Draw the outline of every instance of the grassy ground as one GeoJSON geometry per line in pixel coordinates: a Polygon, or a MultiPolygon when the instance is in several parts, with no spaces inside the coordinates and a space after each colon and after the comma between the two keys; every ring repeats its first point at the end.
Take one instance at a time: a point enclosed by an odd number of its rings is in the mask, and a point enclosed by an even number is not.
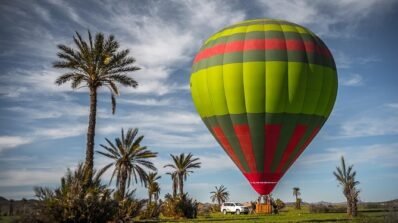
{"type": "Polygon", "coordinates": [[[296,210],[291,208],[287,208],[276,215],[234,215],[232,214],[224,215],[221,213],[215,213],[208,216],[200,216],[196,219],[190,220],[181,220],[161,219],[161,222],[215,222],[238,223],[251,222],[255,223],[260,222],[262,223],[267,222],[363,222],[398,222],[397,213],[391,213],[387,211],[381,210],[361,210],[358,217],[354,219],[349,219],[345,213],[309,213],[308,208],[309,207],[305,207],[301,210],[296,210]],[[390,221],[389,218],[395,218],[390,221]]]}
{"type": "MultiPolygon", "coordinates": [[[[212,222],[219,223],[242,223],[287,222],[356,222],[360,223],[387,222],[398,222],[398,212],[390,212],[380,209],[366,209],[360,210],[358,218],[352,219],[348,218],[345,213],[309,213],[308,207],[303,207],[303,210],[298,210],[288,207],[276,215],[255,215],[257,214],[249,215],[236,215],[230,214],[224,215],[221,213],[213,213],[207,216],[200,216],[196,219],[182,220],[178,220],[162,218],[159,220],[152,222],[204,222],[208,223],[212,222]]],[[[0,223],[9,223],[16,218],[14,217],[0,217],[0,223]]],[[[149,221],[140,221],[144,223],[149,221]]]]}

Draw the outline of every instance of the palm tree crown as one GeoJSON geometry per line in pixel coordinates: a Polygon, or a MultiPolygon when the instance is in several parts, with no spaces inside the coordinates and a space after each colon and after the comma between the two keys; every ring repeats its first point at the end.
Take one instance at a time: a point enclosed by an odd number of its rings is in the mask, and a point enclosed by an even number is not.
{"type": "Polygon", "coordinates": [[[123,129],[121,131],[121,138],[115,138],[115,145],[110,140],[106,139],[108,146],[103,145],[99,145],[106,150],[106,152],[98,151],[96,152],[98,153],[112,159],[114,161],[102,168],[106,170],[111,166],[115,166],[110,182],[112,181],[114,176],[116,175],[116,185],[119,189],[120,195],[124,198],[126,186],[129,187],[132,179],[137,183],[140,182],[145,185],[147,184],[148,175],[145,169],[156,170],[156,169],[152,162],[147,159],[156,157],[157,153],[148,150],[146,146],[142,147],[140,144],[144,137],[143,135],[135,139],[139,129],[128,129],[126,136],[123,129]]]}
{"type": "Polygon", "coordinates": [[[77,31],[73,39],[76,49],[62,44],[57,45],[59,51],[57,54],[59,60],[52,63],[54,68],[68,69],[68,71],[57,78],[55,82],[58,86],[65,83],[70,82],[73,89],[81,87],[88,87],[90,95],[90,107],[89,122],[87,134],[86,159],[85,166],[89,171],[88,180],[91,180],[92,176],[94,159],[94,145],[96,118],[97,98],[97,89],[101,87],[106,87],[111,91],[112,113],[115,113],[116,103],[115,96],[119,94],[118,84],[128,87],[138,87],[137,81],[125,74],[129,73],[140,69],[132,64],[136,63],[134,58],[128,56],[129,50],[127,49],[119,51],[119,44],[111,34],[106,40],[102,33],[96,33],[94,40],[89,30],[88,33],[88,42],[84,40],[77,31]]]}
{"type": "Polygon", "coordinates": [[[229,191],[228,193],[227,188],[222,185],[219,187],[215,187],[216,190],[209,193],[213,194],[212,195],[210,198],[212,199],[212,203],[213,202],[217,201],[218,205],[222,205],[221,204],[229,199],[229,191]]]}
{"type": "Polygon", "coordinates": [[[294,187],[293,190],[293,196],[295,196],[297,200],[298,196],[300,196],[301,195],[300,190],[300,188],[298,187],[294,187]]]}
{"type": "Polygon", "coordinates": [[[173,168],[175,173],[178,178],[179,187],[180,191],[180,196],[183,196],[184,192],[183,187],[184,182],[189,174],[189,173],[193,173],[193,169],[200,168],[201,163],[199,162],[199,158],[193,158],[193,156],[190,152],[187,156],[183,153],[179,155],[174,155],[170,154],[171,158],[172,157],[173,162],[174,163],[165,165],[164,167],[169,167],[173,168]]]}
{"type": "Polygon", "coordinates": [[[132,78],[125,75],[128,72],[138,71],[140,68],[133,65],[136,62],[134,58],[128,56],[129,50],[127,49],[119,51],[119,44],[111,34],[106,40],[102,33],[97,33],[93,41],[90,31],[88,31],[89,43],[82,39],[81,35],[77,32],[73,39],[77,49],[72,48],[62,44],[57,46],[60,51],[56,54],[61,60],[53,62],[53,67],[67,69],[71,71],[66,73],[65,73],[56,79],[55,83],[61,85],[67,82],[71,82],[71,87],[74,89],[81,87],[87,87],[90,89],[96,89],[103,86],[108,88],[111,92],[112,104],[112,111],[115,112],[115,96],[120,94],[116,83],[129,87],[137,87],[138,83],[132,78]]]}

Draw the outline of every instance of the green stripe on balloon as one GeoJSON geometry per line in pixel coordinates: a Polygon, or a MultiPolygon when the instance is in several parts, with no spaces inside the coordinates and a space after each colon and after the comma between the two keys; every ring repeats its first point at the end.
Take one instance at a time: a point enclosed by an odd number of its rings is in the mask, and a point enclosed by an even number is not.
{"type": "Polygon", "coordinates": [[[252,50],[252,51],[228,53],[226,54],[217,55],[201,60],[193,65],[192,69],[192,73],[215,66],[235,63],[258,62],[271,62],[275,61],[286,62],[297,62],[309,64],[319,65],[328,67],[334,70],[336,69],[335,65],[332,59],[323,56],[315,53],[310,53],[304,54],[300,51],[290,51],[288,55],[285,50],[252,50]]]}

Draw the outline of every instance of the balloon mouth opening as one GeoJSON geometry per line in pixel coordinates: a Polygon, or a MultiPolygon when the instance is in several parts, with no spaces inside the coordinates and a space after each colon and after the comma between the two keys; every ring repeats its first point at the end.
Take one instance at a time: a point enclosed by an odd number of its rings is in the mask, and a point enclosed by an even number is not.
{"type": "Polygon", "coordinates": [[[262,195],[266,195],[270,194],[277,184],[282,176],[282,174],[280,173],[244,173],[245,176],[254,190],[259,194],[262,195]]]}

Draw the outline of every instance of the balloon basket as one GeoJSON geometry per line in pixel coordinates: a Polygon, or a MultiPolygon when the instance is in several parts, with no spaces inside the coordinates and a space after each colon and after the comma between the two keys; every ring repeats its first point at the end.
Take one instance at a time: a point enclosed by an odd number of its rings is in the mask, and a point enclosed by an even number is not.
{"type": "Polygon", "coordinates": [[[256,205],[256,213],[259,214],[271,214],[272,212],[272,206],[271,204],[263,203],[259,203],[257,204],[256,205]]]}

